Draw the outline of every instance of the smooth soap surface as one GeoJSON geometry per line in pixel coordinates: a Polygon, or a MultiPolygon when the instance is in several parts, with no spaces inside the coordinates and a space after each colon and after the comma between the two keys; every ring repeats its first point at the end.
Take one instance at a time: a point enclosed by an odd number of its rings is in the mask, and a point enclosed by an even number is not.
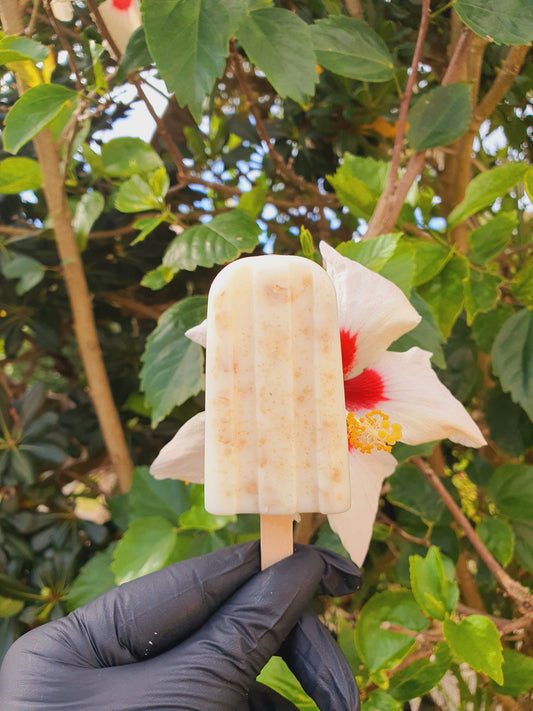
{"type": "Polygon", "coordinates": [[[350,504],[347,437],[342,366],[336,297],[332,282],[324,270],[310,260],[294,256],[271,255],[240,259],[223,269],[214,281],[209,294],[206,360],[206,418],[205,505],[208,512],[227,515],[237,513],[286,514],[309,512],[335,513],[346,510],[350,504]]]}

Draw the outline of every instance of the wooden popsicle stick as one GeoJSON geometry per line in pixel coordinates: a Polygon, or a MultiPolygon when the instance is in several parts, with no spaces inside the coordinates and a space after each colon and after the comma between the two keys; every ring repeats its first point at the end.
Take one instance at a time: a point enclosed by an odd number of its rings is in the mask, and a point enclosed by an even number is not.
{"type": "Polygon", "coordinates": [[[261,557],[261,566],[262,570],[288,556],[292,555],[293,551],[293,527],[294,515],[275,515],[261,514],[260,519],[261,557]]]}

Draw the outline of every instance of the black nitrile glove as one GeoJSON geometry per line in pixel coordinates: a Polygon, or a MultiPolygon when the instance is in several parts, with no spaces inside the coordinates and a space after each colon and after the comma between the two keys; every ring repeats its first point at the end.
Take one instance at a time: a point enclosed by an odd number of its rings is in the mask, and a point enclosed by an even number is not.
{"type": "Polygon", "coordinates": [[[235,546],[173,565],[119,587],[63,618],[26,633],[10,647],[0,670],[1,711],[288,711],[295,706],[255,680],[265,663],[278,652],[322,711],[357,711],[360,703],[353,674],[334,641],[316,617],[305,609],[315,592],[337,596],[353,592],[360,584],[359,571],[352,563],[330,552],[308,546],[298,546],[294,554],[260,573],[259,545],[255,542],[235,546]]]}

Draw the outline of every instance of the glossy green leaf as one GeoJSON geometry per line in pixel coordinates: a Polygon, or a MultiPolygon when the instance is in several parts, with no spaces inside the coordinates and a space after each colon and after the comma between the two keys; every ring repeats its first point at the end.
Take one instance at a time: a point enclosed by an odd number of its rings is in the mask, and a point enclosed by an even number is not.
{"type": "Polygon", "coordinates": [[[409,556],[411,586],[415,598],[423,611],[430,617],[442,621],[454,610],[459,598],[459,588],[453,580],[447,579],[441,555],[438,548],[432,546],[424,559],[420,555],[409,556]]]}
{"type": "Polygon", "coordinates": [[[361,711],[401,711],[402,708],[401,703],[388,693],[380,689],[375,689],[370,693],[361,706],[361,711]]]}
{"type": "Polygon", "coordinates": [[[149,235],[161,224],[166,221],[164,215],[160,215],[155,217],[142,217],[136,220],[133,225],[134,228],[140,230],[139,234],[135,238],[131,243],[133,245],[143,241],[149,235]]]}
{"type": "Polygon", "coordinates": [[[448,218],[448,225],[451,229],[475,213],[493,204],[497,198],[502,197],[524,179],[528,167],[526,163],[512,162],[493,168],[477,175],[467,186],[464,200],[453,209],[448,218]]]}
{"type": "Polygon", "coordinates": [[[488,493],[495,503],[500,513],[512,519],[533,521],[533,465],[508,463],[501,466],[495,470],[489,482],[488,493]]]}
{"type": "Polygon", "coordinates": [[[471,325],[475,317],[479,313],[484,313],[493,309],[498,300],[499,290],[502,280],[499,276],[472,268],[469,271],[469,275],[464,281],[464,302],[467,318],[468,325],[471,325]]]}
{"type": "Polygon", "coordinates": [[[160,318],[156,328],[149,336],[143,358],[143,367],[140,374],[142,388],[146,395],[146,403],[152,410],[152,426],[156,426],[171,410],[202,390],[204,383],[203,364],[204,360],[202,348],[184,335],[186,330],[200,323],[206,316],[206,298],[201,296],[187,297],[166,310],[160,318]]]}
{"type": "Polygon", "coordinates": [[[184,513],[190,505],[191,486],[182,481],[169,479],[157,480],[150,475],[148,467],[138,467],[134,469],[131,487],[129,492],[128,507],[129,519],[133,520],[147,516],[157,516],[163,518],[172,524],[176,526],[180,515],[184,513]]]}
{"type": "Polygon", "coordinates": [[[451,251],[445,247],[437,243],[423,240],[409,240],[408,242],[413,250],[415,259],[415,272],[413,278],[413,286],[418,286],[427,282],[439,274],[448,262],[452,255],[451,251]]]}
{"type": "Polygon", "coordinates": [[[47,58],[49,51],[47,47],[31,39],[15,35],[12,35],[1,38],[0,42],[0,65],[18,61],[30,60],[34,62],[42,62],[47,58]]]}
{"type": "Polygon", "coordinates": [[[45,272],[44,266],[34,258],[24,255],[15,255],[4,266],[2,270],[5,277],[9,279],[18,279],[16,290],[17,294],[21,295],[27,292],[35,286],[40,283],[44,276],[45,272]]]}
{"type": "Polygon", "coordinates": [[[415,698],[421,697],[435,688],[451,665],[451,653],[446,643],[438,643],[434,653],[434,662],[427,659],[420,659],[395,673],[390,682],[388,693],[394,698],[403,703],[415,698]]]}
{"type": "Polygon", "coordinates": [[[154,62],[148,50],[144,28],[141,26],[134,30],[128,41],[125,52],[123,54],[116,74],[115,81],[119,84],[126,81],[129,74],[145,67],[146,67],[154,62]]]}
{"type": "Polygon", "coordinates": [[[410,592],[402,590],[389,590],[376,594],[365,604],[360,613],[356,624],[355,637],[356,648],[361,659],[371,672],[377,672],[386,668],[392,668],[404,658],[415,643],[414,637],[384,628],[382,624],[399,625],[407,629],[420,632],[428,627],[430,621],[420,613],[418,605],[410,592]]]}
{"type": "Polygon", "coordinates": [[[488,517],[481,520],[478,524],[476,530],[478,535],[484,544],[501,565],[505,567],[511,560],[513,556],[514,544],[514,534],[510,525],[503,519],[492,517],[488,517]]]}
{"type": "Polygon", "coordinates": [[[505,453],[512,457],[518,457],[524,454],[526,450],[530,448],[533,440],[533,423],[524,410],[518,405],[514,403],[508,394],[503,392],[500,387],[496,386],[485,392],[483,407],[484,418],[489,428],[491,440],[505,453]]]}
{"type": "Polygon", "coordinates": [[[283,660],[279,657],[273,656],[263,668],[257,679],[260,682],[272,688],[294,704],[301,711],[318,711],[318,707],[304,691],[296,678],[289,669],[283,660]]]}
{"type": "Polygon", "coordinates": [[[105,200],[102,194],[96,191],[91,191],[84,193],[76,205],[72,223],[80,251],[84,250],[87,244],[88,237],[94,223],[99,218],[105,207],[105,200]]]}
{"type": "Polygon", "coordinates": [[[175,274],[175,271],[169,267],[161,265],[160,266],[146,273],[141,281],[141,285],[152,290],[158,290],[164,288],[173,278],[175,274]]]}
{"type": "Polygon", "coordinates": [[[445,638],[454,654],[464,661],[477,671],[484,673],[499,684],[503,683],[502,665],[503,661],[502,647],[499,634],[494,622],[487,617],[480,615],[471,615],[457,624],[450,619],[444,620],[443,629],[445,638]]]}
{"type": "Polygon", "coordinates": [[[189,528],[210,531],[215,531],[225,527],[228,523],[237,521],[237,516],[219,516],[208,513],[202,505],[197,505],[190,508],[179,516],[179,524],[180,528],[189,528]]]}
{"type": "Polygon", "coordinates": [[[500,0],[456,0],[453,7],[461,19],[470,29],[483,38],[500,44],[509,45],[530,44],[533,40],[533,24],[532,5],[530,0],[506,0],[503,6],[500,0]]]}
{"type": "Polygon", "coordinates": [[[495,338],[500,329],[508,318],[512,316],[514,312],[512,307],[508,304],[504,303],[499,303],[497,308],[486,313],[478,313],[474,319],[471,330],[471,335],[479,350],[487,354],[491,352],[495,338]]]}
{"type": "Polygon", "coordinates": [[[283,97],[288,97],[301,104],[306,103],[309,96],[313,95],[315,84],[317,80],[316,63],[309,26],[294,13],[283,8],[267,7],[254,10],[244,15],[237,29],[236,36],[249,58],[265,75],[276,91],[283,97]]]}
{"type": "Polygon", "coordinates": [[[136,174],[150,173],[163,167],[163,163],[160,157],[150,145],[139,138],[129,137],[118,137],[102,145],[101,160],[102,169],[109,175],[113,177],[130,177],[136,174]]]}
{"type": "Polygon", "coordinates": [[[139,175],[133,175],[129,179],[122,183],[115,197],[115,208],[121,212],[128,213],[142,212],[149,210],[161,210],[165,208],[164,200],[154,194],[148,181],[139,175]]]}
{"type": "Polygon", "coordinates": [[[466,84],[459,83],[437,87],[422,95],[410,110],[407,118],[408,128],[406,136],[415,152],[446,145],[456,140],[467,130],[470,119],[472,108],[470,87],[466,84]]]}
{"type": "Polygon", "coordinates": [[[187,229],[173,240],[169,246],[163,258],[163,265],[170,268],[175,272],[181,269],[193,271],[198,266],[211,267],[216,264],[224,264],[234,260],[244,252],[251,252],[258,243],[260,229],[254,219],[244,211],[237,209],[217,216],[207,223],[196,225],[187,229]]]}
{"type": "Polygon", "coordinates": [[[413,347],[419,347],[432,353],[431,361],[436,366],[443,369],[447,367],[442,346],[444,340],[428,306],[418,294],[413,290],[410,296],[410,300],[412,304],[422,318],[419,324],[413,329],[399,338],[390,346],[388,350],[400,352],[406,351],[413,347]]]}
{"type": "Polygon", "coordinates": [[[517,697],[527,693],[533,688],[533,658],[510,649],[503,649],[503,684],[500,685],[491,681],[491,686],[496,693],[508,696],[517,697]]]}
{"type": "Polygon", "coordinates": [[[513,231],[516,227],[518,223],[516,213],[512,212],[501,212],[484,224],[471,232],[468,236],[469,251],[468,256],[470,260],[478,264],[487,264],[503,251],[511,240],[513,231]]]}
{"type": "Polygon", "coordinates": [[[114,575],[110,567],[112,562],[116,544],[113,543],[103,551],[97,551],[93,556],[81,569],[69,590],[67,597],[67,606],[69,610],[73,610],[92,601],[102,594],[114,588],[116,584],[114,575]]]}
{"type": "Polygon", "coordinates": [[[382,38],[363,21],[342,15],[335,15],[323,20],[319,20],[311,26],[311,36],[318,63],[325,68],[341,76],[372,82],[389,81],[393,75],[394,63],[388,48],[382,38]]]}
{"type": "Polygon", "coordinates": [[[166,565],[170,558],[177,540],[177,529],[165,519],[155,516],[136,519],[132,522],[120,540],[114,552],[111,567],[117,584],[121,584],[158,570],[166,565]]]}
{"type": "Polygon", "coordinates": [[[517,312],[504,323],[497,335],[492,350],[494,371],[499,378],[504,391],[509,392],[513,400],[523,408],[533,421],[533,312],[525,309],[517,312]]]}
{"type": "Polygon", "coordinates": [[[439,520],[444,510],[444,504],[424,475],[416,466],[408,464],[400,464],[389,479],[389,490],[386,495],[390,501],[407,510],[419,516],[427,523],[434,523],[439,520]]]}
{"type": "Polygon", "coordinates": [[[374,210],[380,195],[385,187],[389,167],[387,163],[368,157],[355,156],[349,153],[344,153],[341,165],[337,169],[334,175],[327,175],[328,180],[334,188],[340,202],[347,207],[354,216],[369,220],[374,210]]]}
{"type": "Polygon", "coordinates": [[[61,111],[65,104],[75,105],[78,93],[63,86],[55,84],[42,84],[29,89],[17,100],[8,113],[5,119],[3,137],[4,149],[11,153],[15,153],[53,120],[61,111]]]}
{"type": "Polygon", "coordinates": [[[529,521],[513,521],[512,524],[515,541],[515,550],[514,552],[516,561],[524,568],[531,573],[533,573],[533,522],[529,521]]]}
{"type": "Polygon", "coordinates": [[[259,184],[254,186],[251,190],[242,194],[239,200],[239,209],[249,214],[254,220],[262,211],[266,202],[267,190],[264,186],[259,184]]]}
{"type": "Polygon", "coordinates": [[[229,52],[229,41],[236,29],[238,21],[245,9],[242,0],[159,0],[155,2],[144,0],[141,6],[147,46],[169,90],[174,92],[180,106],[188,106],[196,121],[200,121],[203,101],[212,91],[215,80],[223,74],[226,58],[229,52]]]}
{"type": "Polygon", "coordinates": [[[374,271],[379,272],[389,258],[393,255],[396,248],[401,237],[401,233],[393,233],[379,236],[368,240],[356,242],[352,241],[342,243],[337,247],[337,251],[344,256],[353,260],[374,271]]]}
{"type": "Polygon", "coordinates": [[[408,298],[411,292],[416,268],[415,261],[415,255],[408,242],[404,240],[400,240],[393,254],[387,261],[380,270],[380,274],[397,285],[404,293],[408,298]]]}
{"type": "Polygon", "coordinates": [[[446,265],[432,280],[418,287],[418,292],[427,304],[440,329],[441,333],[445,338],[449,337],[453,326],[463,307],[464,299],[464,288],[463,283],[469,273],[469,266],[467,260],[461,256],[454,256],[446,265]]]}
{"type": "Polygon", "coordinates": [[[526,306],[529,308],[533,308],[533,258],[530,257],[520,268],[516,273],[510,283],[509,287],[512,294],[526,306]]]}
{"type": "Polygon", "coordinates": [[[38,161],[23,157],[16,158],[7,158],[0,162],[0,193],[7,194],[16,194],[26,190],[36,191],[42,186],[42,172],[38,161]]]}

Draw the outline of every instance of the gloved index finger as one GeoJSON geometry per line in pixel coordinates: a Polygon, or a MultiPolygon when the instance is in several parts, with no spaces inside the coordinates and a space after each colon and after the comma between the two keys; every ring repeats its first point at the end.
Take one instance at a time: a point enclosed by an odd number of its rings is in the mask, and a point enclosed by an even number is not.
{"type": "Polygon", "coordinates": [[[102,667],[127,664],[157,655],[173,647],[191,635],[233,593],[260,570],[259,542],[253,541],[180,562],[122,585],[47,627],[48,644],[55,639],[58,652],[65,655],[67,663],[75,663],[93,667],[102,667]]]}

